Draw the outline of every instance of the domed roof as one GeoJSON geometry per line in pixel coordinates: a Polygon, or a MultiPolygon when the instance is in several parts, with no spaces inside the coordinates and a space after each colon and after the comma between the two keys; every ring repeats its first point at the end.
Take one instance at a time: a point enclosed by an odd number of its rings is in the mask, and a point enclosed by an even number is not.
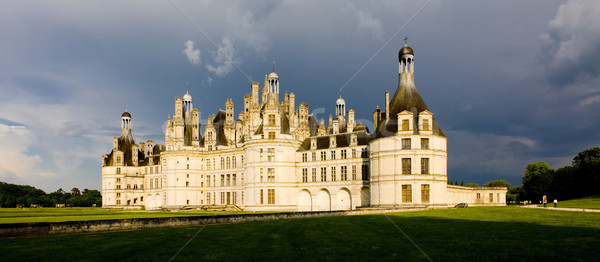
{"type": "Polygon", "coordinates": [[[123,117],[127,117],[131,118],[131,116],[129,112],[125,111],[122,115],[122,119],[123,117]]]}
{"type": "Polygon", "coordinates": [[[274,72],[273,72],[269,74],[268,77],[270,79],[277,78],[278,80],[278,75],[274,72]]]}
{"type": "Polygon", "coordinates": [[[341,97],[337,99],[336,102],[337,105],[341,104],[345,104],[345,100],[340,96],[341,97]]]}
{"type": "Polygon", "coordinates": [[[413,55],[414,57],[414,53],[412,48],[406,45],[402,47],[399,51],[399,59],[404,55],[413,55]]]}
{"type": "Polygon", "coordinates": [[[364,124],[360,123],[352,130],[355,132],[368,132],[368,130],[366,126],[364,124]]]}
{"type": "Polygon", "coordinates": [[[183,100],[186,101],[192,101],[192,97],[186,90],[186,94],[183,96],[183,100]]]}

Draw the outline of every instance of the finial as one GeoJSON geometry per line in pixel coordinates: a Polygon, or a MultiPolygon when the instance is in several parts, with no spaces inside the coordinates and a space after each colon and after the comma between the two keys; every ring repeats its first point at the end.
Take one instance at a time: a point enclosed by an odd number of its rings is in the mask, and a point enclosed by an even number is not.
{"type": "Polygon", "coordinates": [[[405,47],[407,44],[408,36],[407,38],[406,35],[404,39],[405,43],[405,47]]]}
{"type": "Polygon", "coordinates": [[[273,61],[273,71],[271,72],[275,72],[274,68],[275,64],[275,61],[273,61]]]}
{"type": "Polygon", "coordinates": [[[128,112],[128,108],[126,104],[126,107],[125,112],[128,112]]]}

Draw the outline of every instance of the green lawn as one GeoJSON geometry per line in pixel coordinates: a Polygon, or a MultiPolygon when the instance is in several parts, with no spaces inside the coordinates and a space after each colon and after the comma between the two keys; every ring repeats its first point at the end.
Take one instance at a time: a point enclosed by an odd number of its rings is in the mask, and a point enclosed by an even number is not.
{"type": "MultiPolygon", "coordinates": [[[[99,208],[82,208],[0,208],[0,224],[13,223],[46,222],[80,221],[95,220],[121,219],[140,218],[172,217],[181,216],[212,216],[216,214],[224,215],[233,214],[246,214],[254,212],[242,211],[219,211],[215,212],[207,211],[181,211],[177,212],[161,211],[145,211],[107,210],[99,208]]],[[[272,212],[255,212],[258,213],[274,213],[272,212]]]]}
{"type": "Polygon", "coordinates": [[[178,254],[174,261],[197,261],[201,260],[224,261],[304,261],[339,260],[362,261],[379,260],[428,261],[417,245],[432,261],[600,261],[600,214],[511,207],[471,207],[463,209],[432,210],[383,214],[284,220],[217,225],[150,229],[133,231],[7,239],[0,239],[0,253],[4,261],[74,261],[79,260],[102,261],[168,261],[194,236],[193,240],[178,254]]]}
{"type": "MultiPolygon", "coordinates": [[[[584,198],[569,200],[563,201],[559,201],[558,203],[558,207],[580,208],[593,209],[600,209],[600,195],[592,195],[594,196],[589,196],[584,198]]],[[[549,203],[550,206],[553,206],[553,203],[549,203]]]]}

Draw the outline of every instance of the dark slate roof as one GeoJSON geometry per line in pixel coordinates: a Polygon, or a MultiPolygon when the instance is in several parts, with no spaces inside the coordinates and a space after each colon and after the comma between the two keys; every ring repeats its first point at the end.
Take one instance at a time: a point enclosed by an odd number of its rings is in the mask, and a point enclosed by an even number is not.
{"type": "Polygon", "coordinates": [[[216,131],[216,144],[217,146],[221,145],[226,146],[228,145],[228,142],[224,133],[224,126],[226,118],[226,112],[223,110],[219,110],[219,111],[216,115],[213,121],[213,126],[215,127],[216,131]]]}
{"type": "MultiPolygon", "coordinates": [[[[348,147],[351,142],[351,134],[357,134],[357,145],[367,145],[372,138],[372,136],[364,132],[354,132],[352,133],[347,133],[339,134],[335,135],[336,141],[336,148],[341,148],[348,147]]],[[[317,149],[327,149],[331,147],[329,147],[330,139],[331,135],[322,136],[316,137],[317,140],[317,149]]],[[[298,150],[299,151],[305,151],[310,150],[310,146],[311,138],[316,138],[314,137],[310,137],[305,139],[298,150]]]]}

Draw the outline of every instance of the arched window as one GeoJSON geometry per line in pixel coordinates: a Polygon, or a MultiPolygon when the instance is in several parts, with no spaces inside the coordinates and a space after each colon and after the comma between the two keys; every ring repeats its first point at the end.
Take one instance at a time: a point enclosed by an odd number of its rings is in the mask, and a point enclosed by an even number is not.
{"type": "Polygon", "coordinates": [[[227,169],[230,169],[231,167],[231,161],[230,157],[227,157],[227,169]]]}

